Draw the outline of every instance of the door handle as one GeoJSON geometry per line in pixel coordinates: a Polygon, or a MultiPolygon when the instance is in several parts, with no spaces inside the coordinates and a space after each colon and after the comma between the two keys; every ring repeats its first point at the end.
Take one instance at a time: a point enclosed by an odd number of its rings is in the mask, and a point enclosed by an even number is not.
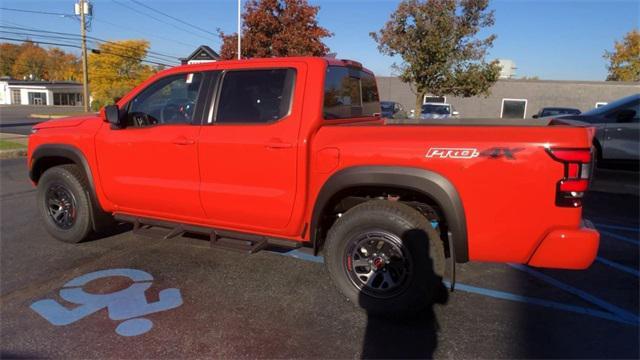
{"type": "Polygon", "coordinates": [[[273,141],[266,144],[264,145],[269,149],[288,149],[293,147],[294,146],[290,143],[286,143],[279,141],[273,141]]]}
{"type": "Polygon", "coordinates": [[[195,140],[184,138],[186,137],[181,137],[174,140],[173,139],[173,144],[180,145],[191,145],[195,144],[195,140]]]}

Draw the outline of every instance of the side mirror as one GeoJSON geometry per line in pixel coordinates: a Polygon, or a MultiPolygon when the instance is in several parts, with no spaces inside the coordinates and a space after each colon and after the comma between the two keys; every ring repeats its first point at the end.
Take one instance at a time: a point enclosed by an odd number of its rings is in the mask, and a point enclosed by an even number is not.
{"type": "Polygon", "coordinates": [[[540,116],[538,114],[534,114],[532,117],[532,118],[536,119],[540,116]]]}
{"type": "Polygon", "coordinates": [[[632,109],[621,109],[617,114],[616,118],[618,123],[627,123],[632,121],[636,115],[636,111],[632,109]]]}
{"type": "Polygon", "coordinates": [[[111,128],[114,129],[120,129],[124,127],[122,122],[121,120],[120,113],[119,109],[117,105],[108,105],[104,107],[105,119],[105,120],[111,124],[111,128]]]}

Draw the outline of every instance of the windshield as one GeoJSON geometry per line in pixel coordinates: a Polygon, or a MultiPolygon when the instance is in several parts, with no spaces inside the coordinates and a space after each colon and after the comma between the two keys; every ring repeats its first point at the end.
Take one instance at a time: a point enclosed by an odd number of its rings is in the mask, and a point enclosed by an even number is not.
{"type": "Polygon", "coordinates": [[[546,116],[563,115],[567,114],[574,115],[580,114],[580,111],[576,109],[564,108],[549,108],[543,110],[542,115],[544,117],[546,116]]]}
{"type": "Polygon", "coordinates": [[[450,114],[450,107],[447,105],[441,105],[427,104],[422,106],[422,114],[433,114],[446,115],[450,114]]]}
{"type": "Polygon", "coordinates": [[[640,94],[635,94],[615,101],[603,106],[599,107],[600,108],[595,108],[582,114],[589,116],[598,116],[603,115],[616,108],[634,100],[640,99],[640,94]]]}
{"type": "Polygon", "coordinates": [[[384,111],[393,111],[394,107],[394,103],[392,102],[381,102],[381,109],[384,111]]]}

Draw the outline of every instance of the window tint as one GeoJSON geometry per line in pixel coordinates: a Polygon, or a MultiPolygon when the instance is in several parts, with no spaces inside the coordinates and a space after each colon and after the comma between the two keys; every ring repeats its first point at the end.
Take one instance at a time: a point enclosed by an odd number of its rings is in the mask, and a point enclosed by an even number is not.
{"type": "Polygon", "coordinates": [[[525,117],[527,100],[523,99],[503,99],[502,106],[502,110],[501,117],[508,119],[522,119],[525,117]]]}
{"type": "Polygon", "coordinates": [[[422,106],[421,113],[424,114],[450,115],[451,113],[450,106],[448,105],[426,104],[422,106]]]}
{"type": "Polygon", "coordinates": [[[640,99],[631,102],[613,110],[606,114],[606,118],[618,122],[639,122],[640,114],[640,99]],[[618,118],[619,114],[624,111],[628,113],[629,112],[633,112],[634,114],[632,118],[624,121],[620,121],[618,118]]]}
{"type": "Polygon", "coordinates": [[[158,124],[187,124],[192,122],[196,104],[203,76],[202,73],[189,73],[169,76],[161,79],[151,85],[144,90],[131,101],[129,106],[127,120],[127,126],[141,127],[158,124]]]}
{"type": "Polygon", "coordinates": [[[276,121],[284,117],[289,113],[295,80],[295,69],[272,69],[270,70],[229,71],[224,76],[218,103],[217,115],[215,121],[219,123],[266,123],[276,121]]]}
{"type": "Polygon", "coordinates": [[[340,66],[328,66],[326,76],[324,94],[324,119],[338,119],[358,117],[368,117],[380,112],[380,105],[376,82],[374,76],[364,71],[351,69],[340,66]]]}

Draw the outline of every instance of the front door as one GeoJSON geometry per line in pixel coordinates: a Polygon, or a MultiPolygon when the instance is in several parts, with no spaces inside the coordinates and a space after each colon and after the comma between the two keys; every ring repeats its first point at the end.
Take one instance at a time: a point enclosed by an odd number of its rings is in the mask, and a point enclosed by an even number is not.
{"type": "Polygon", "coordinates": [[[181,73],[167,76],[159,79],[140,92],[127,105],[122,107],[121,112],[126,112],[126,127],[121,129],[113,129],[106,123],[102,126],[96,138],[96,150],[101,182],[106,197],[115,204],[120,212],[152,216],[190,219],[203,218],[203,211],[199,201],[199,179],[197,153],[197,143],[202,118],[200,90],[204,81],[205,73],[181,73]]]}
{"type": "Polygon", "coordinates": [[[302,88],[304,84],[304,64],[296,67],[243,70],[226,70],[219,75],[215,105],[211,107],[209,117],[201,132],[199,146],[202,203],[209,221],[216,226],[231,228],[238,227],[277,232],[286,227],[290,219],[295,198],[297,182],[298,136],[300,127],[302,106],[302,88]]]}

